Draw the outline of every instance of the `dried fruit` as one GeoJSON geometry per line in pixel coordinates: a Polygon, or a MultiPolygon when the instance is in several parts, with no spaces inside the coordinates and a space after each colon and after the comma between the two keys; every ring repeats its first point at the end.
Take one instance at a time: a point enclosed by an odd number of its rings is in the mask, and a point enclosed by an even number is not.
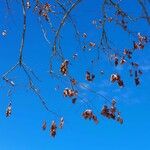
{"type": "Polygon", "coordinates": [[[118,57],[115,56],[114,60],[116,61],[114,62],[116,67],[118,64],[118,57]]]}
{"type": "Polygon", "coordinates": [[[118,112],[117,121],[118,122],[121,124],[123,124],[123,120],[120,116],[120,112],[118,112]]]}
{"type": "Polygon", "coordinates": [[[93,115],[93,114],[92,110],[88,109],[89,110],[84,111],[82,115],[85,119],[92,119],[93,115]]]}
{"type": "Polygon", "coordinates": [[[110,78],[110,80],[112,83],[117,82],[120,87],[123,87],[124,86],[123,79],[122,81],[120,75],[116,74],[112,74],[110,78]]]}
{"type": "Polygon", "coordinates": [[[83,33],[82,37],[85,38],[87,38],[87,34],[85,33],[83,33]]]}
{"type": "Polygon", "coordinates": [[[11,102],[10,102],[6,110],[6,117],[10,117],[12,111],[12,107],[11,102]]]}
{"type": "Polygon", "coordinates": [[[109,108],[105,105],[104,105],[101,111],[101,115],[106,116],[104,117],[110,118],[109,112],[109,108]]]}
{"type": "Polygon", "coordinates": [[[90,42],[89,45],[91,47],[95,47],[97,45],[93,42],[90,42]]]}
{"type": "Polygon", "coordinates": [[[70,97],[76,96],[78,93],[77,91],[72,89],[66,88],[65,88],[64,92],[63,92],[65,97],[69,96],[70,97]]]}
{"type": "Polygon", "coordinates": [[[74,79],[72,79],[70,80],[72,85],[76,85],[77,81],[74,79]]]}
{"type": "Polygon", "coordinates": [[[69,62],[70,61],[66,60],[61,64],[60,70],[63,75],[67,75],[68,71],[68,66],[69,62]]]}
{"type": "Polygon", "coordinates": [[[55,121],[52,121],[52,123],[50,129],[50,135],[53,137],[57,136],[56,135],[56,131],[57,127],[55,121]]]}
{"type": "Polygon", "coordinates": [[[120,63],[121,65],[127,62],[126,61],[126,60],[122,58],[120,61],[120,63]]]}
{"type": "Polygon", "coordinates": [[[42,129],[45,130],[46,130],[47,124],[45,120],[42,125],[42,129]]]}
{"type": "Polygon", "coordinates": [[[62,116],[60,120],[59,128],[62,129],[64,125],[64,118],[62,116]]]}
{"type": "Polygon", "coordinates": [[[93,114],[92,110],[88,109],[84,111],[82,115],[84,118],[84,119],[88,119],[91,120],[92,119],[97,125],[98,121],[97,117],[93,114]]]}
{"type": "Polygon", "coordinates": [[[95,75],[90,73],[90,72],[87,71],[86,74],[86,80],[89,81],[93,81],[95,77],[95,75]]]}
{"type": "Polygon", "coordinates": [[[26,4],[27,9],[29,9],[31,6],[30,1],[27,1],[26,4]]]}

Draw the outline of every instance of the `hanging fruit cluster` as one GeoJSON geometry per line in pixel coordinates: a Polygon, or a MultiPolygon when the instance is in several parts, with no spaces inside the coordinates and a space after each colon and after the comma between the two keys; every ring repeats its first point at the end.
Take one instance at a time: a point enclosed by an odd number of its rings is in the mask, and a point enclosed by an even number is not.
{"type": "Polygon", "coordinates": [[[110,78],[110,80],[112,83],[117,82],[120,87],[123,87],[124,86],[123,79],[122,81],[120,75],[116,74],[112,74],[110,78]]]}
{"type": "MultiPolygon", "coordinates": [[[[36,7],[35,5],[34,11],[38,13],[38,15],[42,17],[47,21],[49,21],[49,15],[48,17],[49,13],[53,13],[52,6],[51,4],[47,3],[43,4],[39,2],[37,2],[36,7]]],[[[27,8],[30,8],[31,7],[29,2],[28,4],[27,2],[27,8]]]]}
{"type": "MultiPolygon", "coordinates": [[[[58,127],[61,129],[63,128],[64,124],[64,118],[62,117],[61,116],[59,126],[57,126],[56,122],[54,121],[51,122],[50,129],[50,135],[53,137],[55,137],[57,132],[58,127]]],[[[45,120],[42,125],[42,129],[45,131],[47,127],[47,124],[45,120]]]]}
{"type": "Polygon", "coordinates": [[[69,97],[77,96],[78,92],[75,90],[67,88],[65,88],[63,93],[65,98],[66,97],[68,96],[69,97]]]}
{"type": "Polygon", "coordinates": [[[66,76],[68,72],[68,68],[69,62],[68,60],[63,60],[65,61],[61,64],[60,71],[62,74],[62,75],[66,76]]]}
{"type": "Polygon", "coordinates": [[[116,105],[116,101],[113,99],[110,107],[109,107],[106,105],[104,105],[101,111],[101,115],[102,115],[107,118],[110,119],[117,120],[121,125],[123,122],[123,120],[120,116],[120,112],[117,112],[116,105]],[[116,118],[116,114],[118,114],[117,116],[116,118]]]}
{"type": "Polygon", "coordinates": [[[96,124],[98,123],[98,119],[97,119],[96,115],[93,114],[92,110],[88,109],[86,110],[82,113],[82,115],[84,118],[85,119],[93,120],[96,124]]]}

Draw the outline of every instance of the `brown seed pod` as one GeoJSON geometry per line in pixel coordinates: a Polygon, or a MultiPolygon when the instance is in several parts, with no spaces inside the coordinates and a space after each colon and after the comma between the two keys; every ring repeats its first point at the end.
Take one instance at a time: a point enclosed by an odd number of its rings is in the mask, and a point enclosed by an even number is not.
{"type": "Polygon", "coordinates": [[[12,112],[12,107],[11,102],[10,102],[6,110],[6,117],[10,117],[10,116],[12,112]]]}
{"type": "Polygon", "coordinates": [[[90,72],[87,71],[86,74],[86,80],[89,81],[93,81],[95,77],[95,75],[90,73],[90,72]]]}
{"type": "Polygon", "coordinates": [[[52,121],[50,129],[50,135],[53,137],[57,136],[56,135],[56,131],[57,127],[55,121],[52,121]]]}
{"type": "Polygon", "coordinates": [[[69,62],[70,61],[66,60],[61,64],[60,71],[63,75],[67,75],[68,71],[68,68],[69,62]]]}

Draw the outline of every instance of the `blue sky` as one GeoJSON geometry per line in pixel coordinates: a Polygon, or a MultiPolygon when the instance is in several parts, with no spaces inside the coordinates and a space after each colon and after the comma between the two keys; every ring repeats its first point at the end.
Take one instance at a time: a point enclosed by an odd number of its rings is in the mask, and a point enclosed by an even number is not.
{"type": "MultiPolygon", "coordinates": [[[[124,124],[121,125],[111,120],[107,120],[98,114],[102,106],[106,102],[102,98],[84,89],[80,89],[81,96],[89,100],[90,105],[94,105],[96,109],[93,108],[95,112],[99,117],[100,122],[97,126],[92,122],[84,120],[81,116],[82,111],[88,108],[86,104],[78,101],[76,105],[72,105],[69,99],[64,99],[61,93],[61,90],[69,85],[65,82],[50,78],[48,73],[49,67],[50,48],[43,37],[36,15],[30,15],[31,11],[27,12],[27,31],[24,52],[24,60],[27,65],[33,68],[40,78],[41,82],[34,81],[40,88],[40,90],[50,108],[55,111],[64,116],[65,120],[65,125],[63,130],[59,130],[55,139],[51,138],[49,134],[49,127],[52,120],[57,120],[59,119],[44,110],[39,100],[27,87],[27,81],[25,76],[19,68],[8,77],[12,78],[18,86],[14,91],[12,95],[12,105],[13,110],[11,118],[5,118],[5,110],[9,102],[9,98],[7,96],[7,88],[0,88],[0,150],[42,150],[40,149],[46,150],[50,149],[57,150],[64,150],[69,149],[74,150],[78,149],[95,150],[99,149],[112,150],[142,150],[150,150],[150,116],[150,100],[149,88],[150,76],[150,66],[149,62],[150,58],[149,51],[150,47],[148,44],[143,51],[138,51],[133,58],[140,64],[143,71],[143,75],[141,78],[141,84],[138,88],[133,84],[133,79],[129,78],[126,67],[123,69],[119,67],[115,68],[104,57],[102,53],[100,57],[101,61],[94,65],[88,63],[91,57],[96,56],[94,52],[83,53],[75,38],[73,29],[70,23],[66,23],[63,29],[62,47],[66,58],[69,59],[71,55],[76,51],[79,55],[78,61],[72,62],[71,66],[75,66],[76,71],[72,70],[72,74],[78,78],[82,83],[110,98],[114,98],[118,100],[118,107],[121,111],[124,119],[124,124]],[[117,71],[122,74],[125,81],[125,87],[121,89],[114,85],[110,84],[109,79],[110,74],[117,71]],[[87,68],[89,70],[96,74],[96,80],[90,84],[84,80],[84,74],[87,68]],[[48,124],[48,129],[44,133],[41,129],[41,126],[44,119],[46,119],[48,124]],[[104,76],[100,76],[97,70],[98,68],[103,69],[105,73],[104,76]],[[60,90],[59,88],[58,93],[55,89],[59,84],[60,90]]],[[[1,54],[0,65],[0,74],[2,74],[13,65],[15,64],[18,58],[18,51],[20,42],[21,22],[20,5],[18,4],[12,6],[14,9],[11,13],[11,17],[7,15],[0,14],[0,31],[7,29],[9,34],[5,37],[0,37],[0,50],[1,54]],[[15,8],[19,11],[17,12],[15,8]]],[[[73,18],[76,22],[81,33],[87,32],[89,40],[97,42],[99,39],[99,31],[96,31],[91,23],[93,19],[98,19],[100,2],[95,0],[95,2],[87,1],[88,2],[83,1],[72,14],[73,18]]],[[[108,25],[107,29],[108,29],[111,40],[116,44],[119,50],[130,46],[132,41],[130,36],[129,36],[120,29],[113,25],[108,25]]],[[[133,26],[130,27],[135,31],[139,31],[144,34],[150,34],[150,29],[147,24],[142,21],[133,26]]],[[[138,13],[139,6],[128,4],[132,2],[128,1],[121,6],[132,14],[138,13]]],[[[2,5],[0,7],[0,12],[7,12],[1,0],[2,5]]],[[[61,63],[55,59],[55,68],[61,63]]],[[[51,34],[47,34],[50,41],[52,38],[51,34]]],[[[47,29],[48,25],[43,23],[44,27],[47,29]]]]}

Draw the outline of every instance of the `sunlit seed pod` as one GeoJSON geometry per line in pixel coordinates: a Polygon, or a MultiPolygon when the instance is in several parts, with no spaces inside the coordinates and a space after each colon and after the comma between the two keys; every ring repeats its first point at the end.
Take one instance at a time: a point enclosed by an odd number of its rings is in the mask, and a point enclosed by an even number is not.
{"type": "Polygon", "coordinates": [[[6,110],[6,117],[10,117],[10,116],[12,112],[12,107],[10,102],[6,110]]]}
{"type": "Polygon", "coordinates": [[[85,33],[83,33],[82,37],[85,38],[87,38],[87,34],[85,33]]]}
{"type": "Polygon", "coordinates": [[[112,105],[114,106],[116,104],[116,100],[114,99],[112,99],[112,105]]]}
{"type": "Polygon", "coordinates": [[[1,35],[5,37],[7,35],[7,31],[5,30],[3,30],[1,34],[3,34],[1,35]]]}
{"type": "Polygon", "coordinates": [[[122,65],[127,62],[126,61],[125,59],[121,59],[120,62],[121,66],[122,65]]]}
{"type": "Polygon", "coordinates": [[[62,129],[64,125],[64,118],[62,116],[60,120],[59,128],[62,129]]]}
{"type": "Polygon", "coordinates": [[[90,42],[89,45],[91,47],[95,47],[97,45],[93,42],[90,42]]]}
{"type": "Polygon", "coordinates": [[[31,6],[30,2],[28,1],[27,0],[26,5],[26,6],[28,10],[31,6]]]}

